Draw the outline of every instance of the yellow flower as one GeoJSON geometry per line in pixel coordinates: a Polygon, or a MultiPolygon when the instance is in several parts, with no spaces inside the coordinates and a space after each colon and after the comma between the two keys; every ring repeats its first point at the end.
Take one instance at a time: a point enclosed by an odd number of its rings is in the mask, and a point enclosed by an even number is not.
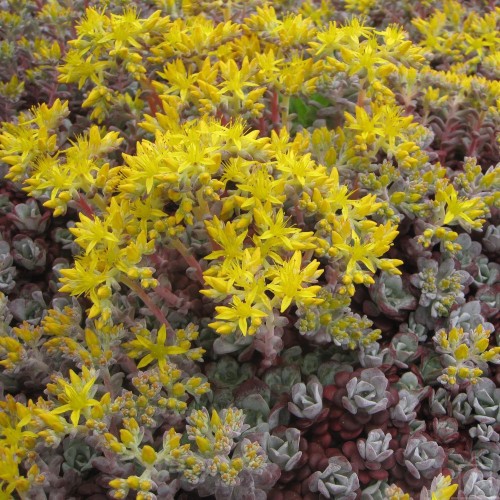
{"type": "Polygon", "coordinates": [[[158,75],[167,80],[168,84],[166,88],[166,93],[179,93],[182,103],[186,102],[190,89],[197,81],[199,77],[199,73],[193,73],[190,67],[186,68],[182,60],[177,58],[175,61],[166,65],[163,72],[158,72],[158,75]]]}
{"type": "Polygon", "coordinates": [[[70,228],[71,233],[76,236],[75,242],[85,249],[86,254],[90,253],[96,245],[100,245],[108,243],[107,247],[114,246],[119,243],[119,239],[114,233],[113,226],[111,225],[109,220],[102,220],[98,217],[90,218],[80,213],[80,222],[76,223],[74,228],[70,228]]]}
{"type": "Polygon", "coordinates": [[[281,261],[279,267],[270,269],[269,276],[274,277],[273,282],[267,286],[279,299],[282,299],[280,312],[284,312],[290,305],[293,301],[307,305],[320,303],[324,300],[317,298],[317,295],[321,287],[316,285],[304,288],[302,284],[314,282],[323,272],[323,270],[318,270],[319,265],[319,261],[314,260],[301,270],[302,255],[300,251],[295,251],[292,257],[289,261],[281,261]]]}
{"type": "MultiPolygon", "coordinates": [[[[346,220],[343,224],[339,224],[339,232],[335,231],[332,234],[332,239],[333,247],[336,249],[348,259],[346,270],[346,275],[354,277],[359,272],[363,272],[359,266],[358,262],[363,263],[370,272],[375,273],[377,267],[381,268],[394,274],[400,274],[396,267],[404,262],[396,259],[380,259],[390,248],[394,239],[398,233],[397,229],[389,222],[384,225],[380,225],[371,231],[363,242],[355,230],[351,230],[350,243],[346,243],[343,237],[346,228],[350,228],[346,220]]],[[[356,279],[355,282],[364,282],[360,281],[356,279]]]]}
{"type": "Polygon", "coordinates": [[[446,204],[442,224],[449,225],[460,224],[465,230],[476,229],[480,229],[485,221],[479,217],[486,215],[485,203],[479,198],[470,198],[472,199],[459,198],[454,186],[450,184],[444,190],[438,190],[435,197],[437,201],[446,204]]]}
{"type": "Polygon", "coordinates": [[[304,154],[297,154],[292,150],[285,153],[277,151],[276,156],[277,162],[276,169],[283,173],[282,181],[287,185],[291,183],[302,189],[305,186],[312,186],[315,182],[319,184],[326,174],[326,167],[316,164],[311,158],[310,153],[304,154]]]}
{"type": "Polygon", "coordinates": [[[356,106],[356,110],[355,117],[346,111],[344,114],[346,121],[346,128],[351,130],[358,131],[359,135],[356,136],[357,141],[362,143],[371,144],[375,142],[377,136],[381,138],[384,134],[382,119],[380,113],[374,113],[372,118],[363,107],[356,106]]]}
{"type": "Polygon", "coordinates": [[[447,367],[443,370],[443,374],[439,379],[442,383],[453,385],[457,382],[457,374],[460,382],[469,381],[476,383],[483,372],[478,366],[482,366],[486,362],[492,362],[497,363],[500,359],[500,347],[494,347],[489,349],[489,337],[492,332],[480,325],[474,329],[466,332],[461,328],[452,328],[448,333],[443,329],[439,330],[433,338],[438,347],[438,351],[445,356],[447,367]]]}
{"type": "Polygon", "coordinates": [[[125,348],[129,350],[129,355],[134,358],[139,357],[145,353],[137,366],[139,369],[144,367],[156,360],[161,371],[165,371],[167,367],[167,357],[170,356],[184,354],[188,352],[192,344],[187,340],[180,342],[180,345],[175,345],[169,346],[165,345],[167,338],[166,326],[163,324],[157,332],[156,343],[149,339],[150,332],[144,329],[137,334],[135,339],[125,344],[125,348]]]}
{"type": "Polygon", "coordinates": [[[247,231],[246,230],[238,234],[236,222],[231,222],[223,223],[215,215],[211,221],[205,221],[207,231],[210,236],[221,248],[220,250],[215,250],[204,258],[211,260],[221,257],[225,258],[223,266],[225,267],[233,260],[241,260],[243,253],[243,243],[247,235],[247,231]]]}
{"type": "Polygon", "coordinates": [[[250,194],[249,198],[243,198],[239,204],[245,210],[251,209],[258,202],[268,202],[281,206],[285,199],[284,191],[285,189],[285,183],[284,179],[275,179],[268,172],[266,166],[262,165],[258,168],[251,172],[245,183],[236,184],[237,186],[245,195],[250,194]]]}
{"type": "Polygon", "coordinates": [[[258,204],[253,213],[254,218],[261,234],[253,236],[254,244],[260,247],[262,256],[272,256],[271,250],[275,249],[298,250],[314,249],[316,244],[313,238],[313,233],[303,231],[299,228],[289,225],[289,219],[285,219],[284,211],[281,208],[276,214],[272,214],[269,205],[263,206],[258,204]]]}
{"type": "Polygon", "coordinates": [[[204,437],[200,436],[196,436],[195,439],[198,448],[202,454],[206,453],[210,453],[212,450],[212,444],[210,440],[204,437]]]}
{"type": "Polygon", "coordinates": [[[145,445],[142,450],[141,455],[142,462],[147,466],[151,466],[155,463],[157,459],[157,455],[155,451],[151,446],[147,445],[145,445]]]}
{"type": "Polygon", "coordinates": [[[59,414],[71,411],[70,419],[74,427],[77,427],[82,411],[93,406],[100,405],[98,401],[92,398],[97,389],[94,385],[97,377],[91,376],[91,372],[84,366],[82,370],[82,379],[72,370],[69,371],[71,383],[60,377],[57,381],[62,388],[64,392],[60,394],[60,398],[65,404],[51,411],[54,414],[59,414]]]}
{"type": "Polygon", "coordinates": [[[35,433],[22,428],[30,425],[32,419],[32,415],[29,408],[14,400],[11,395],[7,395],[4,402],[0,402],[0,446],[7,446],[18,453],[20,456],[24,456],[27,450],[33,446],[37,437],[35,433]]]}
{"type": "Polygon", "coordinates": [[[12,494],[15,489],[21,496],[24,496],[30,485],[28,479],[20,475],[19,467],[21,460],[16,450],[2,446],[0,449],[0,461],[1,465],[0,472],[0,499],[7,500],[14,498],[12,494]]]}
{"type": "Polygon", "coordinates": [[[98,85],[102,84],[104,77],[104,72],[112,66],[111,61],[99,61],[91,54],[84,59],[78,50],[69,50],[65,58],[65,64],[60,67],[58,81],[64,83],[74,83],[78,82],[78,88],[81,89],[87,80],[91,80],[94,84],[98,85]]]}
{"type": "Polygon", "coordinates": [[[245,95],[243,91],[246,87],[254,87],[258,85],[251,80],[258,70],[257,61],[253,59],[250,64],[248,57],[245,57],[243,61],[240,70],[233,58],[226,63],[220,61],[219,66],[223,82],[221,85],[220,89],[223,94],[231,93],[240,99],[245,100],[245,95]]]}
{"type": "Polygon", "coordinates": [[[74,268],[61,270],[62,277],[60,280],[63,285],[60,289],[61,292],[67,292],[75,296],[85,294],[89,296],[93,303],[93,307],[90,309],[88,317],[91,318],[106,310],[106,306],[103,300],[99,297],[98,290],[104,285],[109,286],[116,282],[115,278],[120,272],[114,264],[109,262],[112,256],[103,250],[98,250],[87,255],[79,256],[75,259],[75,264],[74,268]]]}
{"type": "Polygon", "coordinates": [[[8,370],[12,370],[26,355],[26,351],[21,343],[16,339],[6,336],[2,336],[0,339],[0,358],[5,358],[0,361],[0,366],[2,366],[8,370]]]}
{"type": "MultiPolygon", "coordinates": [[[[243,335],[246,336],[247,332],[251,334],[255,333],[256,329],[261,323],[261,318],[267,317],[268,313],[264,312],[253,305],[258,288],[254,288],[250,293],[246,295],[244,302],[237,295],[233,296],[231,307],[221,306],[216,307],[217,314],[216,319],[236,323],[243,335]],[[250,320],[251,326],[250,330],[248,330],[247,320],[250,320]]],[[[227,328],[220,328],[226,325],[220,325],[218,321],[209,325],[210,326],[220,333],[221,333],[227,328]]],[[[235,327],[232,327],[233,332],[235,327]]]]}

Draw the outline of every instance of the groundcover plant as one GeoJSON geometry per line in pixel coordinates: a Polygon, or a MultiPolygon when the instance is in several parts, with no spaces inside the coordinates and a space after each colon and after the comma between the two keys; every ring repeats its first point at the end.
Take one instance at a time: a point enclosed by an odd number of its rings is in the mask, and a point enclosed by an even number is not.
{"type": "Polygon", "coordinates": [[[407,500],[494,499],[500,498],[500,313],[500,137],[500,9],[494,1],[329,0],[140,1],[0,0],[0,499],[272,499],[407,500]]]}

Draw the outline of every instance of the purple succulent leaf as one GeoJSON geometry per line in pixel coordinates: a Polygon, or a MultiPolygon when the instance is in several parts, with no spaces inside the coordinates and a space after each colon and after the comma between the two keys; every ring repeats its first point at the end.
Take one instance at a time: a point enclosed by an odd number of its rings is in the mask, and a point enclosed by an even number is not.
{"type": "MultiPolygon", "coordinates": [[[[367,393],[374,396],[376,395],[376,389],[373,384],[366,382],[368,381],[360,380],[356,386],[356,391],[357,393],[362,392],[367,393]]],[[[353,396],[356,397],[356,395],[353,396]]]]}
{"type": "Polygon", "coordinates": [[[415,419],[409,423],[409,426],[410,434],[413,434],[421,432],[425,432],[427,428],[426,422],[423,420],[419,420],[415,419]]]}
{"type": "Polygon", "coordinates": [[[465,330],[469,330],[473,329],[479,325],[484,323],[484,319],[481,314],[481,303],[476,300],[468,302],[451,312],[448,320],[449,324],[449,327],[463,328],[465,330]]]}
{"type": "Polygon", "coordinates": [[[366,406],[364,406],[358,403],[358,407],[365,409],[365,411],[369,414],[373,414],[377,413],[386,409],[389,401],[388,398],[384,398],[374,405],[373,405],[370,401],[368,405],[366,399],[364,399],[363,400],[366,406]]]}
{"type": "Polygon", "coordinates": [[[487,285],[480,287],[476,293],[475,297],[481,304],[481,314],[487,319],[493,318],[497,315],[500,308],[500,283],[496,283],[490,286],[487,285]]]}
{"type": "Polygon", "coordinates": [[[15,267],[8,267],[0,271],[0,292],[5,294],[9,294],[16,287],[16,283],[13,279],[16,277],[17,271],[15,267]]]}
{"type": "Polygon", "coordinates": [[[420,400],[429,393],[429,388],[422,388],[419,379],[412,371],[408,371],[403,373],[396,384],[398,391],[405,389],[415,395],[420,400]]]}
{"type": "Polygon", "coordinates": [[[292,428],[288,428],[283,437],[273,435],[268,438],[266,446],[267,453],[270,460],[280,466],[281,470],[290,471],[296,466],[302,455],[302,451],[299,451],[299,445],[301,433],[298,429],[292,428]]]}
{"type": "MultiPolygon", "coordinates": [[[[376,283],[369,289],[370,295],[376,306],[382,313],[391,318],[402,321],[407,315],[406,311],[415,309],[417,305],[417,300],[408,290],[407,282],[403,280],[400,276],[392,275],[388,273],[382,272],[380,276],[376,279],[376,283]]],[[[370,303],[365,303],[369,307],[370,303]]]]}
{"type": "Polygon", "coordinates": [[[470,405],[474,411],[474,417],[478,422],[486,424],[495,424],[500,423],[500,388],[497,388],[493,380],[485,378],[481,378],[477,384],[468,387],[467,392],[467,398],[470,405]]]}
{"type": "Polygon", "coordinates": [[[472,455],[473,454],[474,463],[477,464],[478,468],[482,470],[487,477],[493,476],[498,477],[498,473],[500,472],[500,444],[496,442],[489,442],[487,443],[478,441],[474,447],[472,455]]]}
{"type": "Polygon", "coordinates": [[[500,436],[495,430],[493,426],[484,423],[480,423],[475,426],[469,429],[469,435],[473,438],[475,438],[482,442],[497,442],[500,440],[500,436]]]}
{"type": "Polygon", "coordinates": [[[445,259],[439,264],[437,276],[438,279],[441,279],[450,275],[455,269],[455,263],[453,259],[452,258],[448,258],[446,259],[445,259]]]}
{"type": "Polygon", "coordinates": [[[416,321],[414,311],[409,315],[407,323],[403,323],[400,327],[400,333],[412,333],[416,335],[420,342],[425,342],[428,336],[428,332],[426,326],[416,321]]]}
{"type": "Polygon", "coordinates": [[[320,383],[314,377],[308,382],[307,386],[303,383],[295,384],[292,388],[292,402],[288,402],[288,408],[291,413],[300,418],[314,419],[319,414],[323,408],[322,397],[323,393],[323,389],[320,383]]]}
{"type": "Polygon", "coordinates": [[[34,199],[30,198],[24,203],[20,203],[16,205],[11,213],[7,214],[7,219],[13,222],[17,229],[21,231],[29,231],[38,234],[42,234],[46,230],[49,219],[51,215],[51,211],[47,209],[43,215],[40,212],[38,204],[34,199]]]}
{"type": "Polygon", "coordinates": [[[311,477],[309,484],[309,489],[313,492],[319,492],[327,498],[333,498],[336,500],[355,500],[359,486],[359,480],[357,474],[352,471],[351,465],[345,457],[330,457],[328,467],[322,472],[315,472],[311,477]]]}
{"type": "Polygon", "coordinates": [[[445,460],[446,456],[444,449],[433,441],[428,441],[424,435],[420,434],[414,434],[408,441],[404,454],[405,465],[411,474],[418,479],[422,476],[428,479],[435,476],[441,468],[445,460]]]}
{"type": "Polygon", "coordinates": [[[473,275],[474,279],[474,283],[479,286],[484,285],[493,285],[499,281],[500,269],[500,265],[494,262],[489,262],[487,257],[483,256],[482,258],[478,259],[477,264],[477,272],[473,275]]]}
{"type": "Polygon", "coordinates": [[[408,367],[408,363],[414,360],[420,355],[419,340],[416,334],[410,333],[399,333],[393,337],[390,344],[391,354],[393,355],[395,364],[399,367],[404,368],[408,367]]]}
{"type": "MultiPolygon", "coordinates": [[[[41,291],[36,289],[28,289],[25,295],[11,301],[8,305],[10,311],[17,321],[26,321],[31,324],[36,324],[39,322],[47,308],[47,305],[41,291]]],[[[23,290],[28,288],[31,285],[26,285],[23,290]]]]}
{"type": "Polygon", "coordinates": [[[237,337],[233,334],[222,337],[222,336],[217,337],[213,345],[214,352],[219,356],[232,353],[239,351],[252,344],[253,340],[252,340],[251,336],[243,336],[237,337]]]}
{"type": "Polygon", "coordinates": [[[250,410],[262,414],[266,419],[269,415],[270,411],[269,405],[261,394],[256,393],[254,394],[250,394],[238,402],[239,407],[244,410],[250,410]]]}
{"type": "Polygon", "coordinates": [[[381,462],[383,461],[393,454],[393,450],[388,448],[392,437],[390,433],[385,434],[380,428],[369,432],[367,439],[359,439],[357,442],[358,451],[363,460],[371,462],[381,462]]]}
{"type": "Polygon", "coordinates": [[[344,397],[342,399],[342,403],[345,409],[349,411],[350,413],[355,414],[356,414],[358,410],[357,408],[348,398],[344,397]]]}
{"type": "Polygon", "coordinates": [[[435,418],[433,421],[433,428],[435,437],[437,437],[439,441],[445,443],[449,443],[454,441],[459,438],[459,434],[458,430],[459,426],[457,420],[451,417],[440,418],[442,419],[435,418]]]}
{"type": "Polygon", "coordinates": [[[373,414],[386,409],[389,402],[387,389],[388,381],[382,371],[376,368],[370,368],[362,371],[360,376],[352,378],[346,385],[347,395],[342,398],[343,406],[350,412],[354,414],[360,409],[364,410],[367,414],[373,414]]]}
{"type": "Polygon", "coordinates": [[[498,254],[500,251],[500,225],[496,226],[490,224],[486,229],[482,241],[482,245],[486,251],[490,252],[493,254],[498,254]]]}
{"type": "Polygon", "coordinates": [[[17,234],[12,241],[12,255],[17,264],[28,270],[32,271],[36,269],[38,270],[45,267],[46,262],[46,245],[44,241],[40,239],[33,240],[27,236],[22,234],[17,234]]]}
{"type": "Polygon", "coordinates": [[[360,350],[358,354],[359,362],[363,368],[375,368],[379,367],[384,364],[389,365],[393,365],[393,358],[390,352],[389,348],[380,349],[380,344],[375,342],[367,346],[360,345],[360,350]]]}
{"type": "Polygon", "coordinates": [[[400,422],[409,422],[416,417],[416,411],[414,411],[420,402],[418,397],[405,389],[399,391],[399,400],[396,406],[390,409],[391,419],[400,422]]]}
{"type": "Polygon", "coordinates": [[[464,425],[472,423],[474,419],[472,413],[472,408],[467,399],[467,395],[463,393],[459,393],[452,401],[452,413],[453,417],[457,419],[458,422],[464,425]]]}
{"type": "Polygon", "coordinates": [[[454,256],[459,263],[461,268],[469,270],[469,268],[473,267],[475,262],[477,261],[477,257],[481,254],[482,248],[481,243],[472,240],[469,234],[465,233],[461,233],[456,240],[456,243],[460,245],[461,249],[457,252],[456,252],[454,256]]]}
{"type": "Polygon", "coordinates": [[[407,469],[410,473],[413,476],[418,479],[420,479],[420,473],[413,463],[408,460],[405,460],[405,465],[407,469]]]}
{"type": "Polygon", "coordinates": [[[347,396],[348,398],[352,398],[353,397],[357,386],[358,380],[356,377],[354,377],[346,384],[347,396]]]}
{"type": "Polygon", "coordinates": [[[500,496],[500,479],[493,477],[486,478],[481,470],[475,468],[469,470],[464,474],[462,479],[463,487],[463,493],[466,499],[497,500],[500,496]]]}

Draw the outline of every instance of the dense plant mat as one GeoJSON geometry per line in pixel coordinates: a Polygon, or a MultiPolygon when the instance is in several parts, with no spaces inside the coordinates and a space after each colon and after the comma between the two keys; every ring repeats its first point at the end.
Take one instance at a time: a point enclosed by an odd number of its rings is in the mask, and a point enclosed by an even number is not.
{"type": "Polygon", "coordinates": [[[0,499],[275,499],[495,499],[500,497],[500,349],[499,345],[500,155],[500,8],[492,1],[328,0],[140,1],[1,0],[0,27],[0,424],[0,499]]]}

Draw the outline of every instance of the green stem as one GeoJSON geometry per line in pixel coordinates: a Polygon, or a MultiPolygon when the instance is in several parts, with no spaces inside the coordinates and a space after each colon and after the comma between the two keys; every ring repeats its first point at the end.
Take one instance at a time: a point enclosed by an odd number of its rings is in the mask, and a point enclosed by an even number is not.
{"type": "Polygon", "coordinates": [[[224,21],[227,22],[231,20],[232,18],[232,2],[233,1],[229,0],[226,2],[226,6],[223,11],[224,15],[224,21]]]}
{"type": "Polygon", "coordinates": [[[362,107],[364,107],[364,103],[366,96],[365,83],[365,79],[362,79],[360,83],[360,89],[358,94],[357,105],[357,106],[362,107]]]}
{"type": "Polygon", "coordinates": [[[202,188],[201,188],[196,191],[196,196],[198,203],[199,206],[197,210],[193,209],[193,213],[196,210],[196,214],[197,218],[201,220],[203,216],[211,213],[210,207],[206,199],[203,197],[202,188]]]}

